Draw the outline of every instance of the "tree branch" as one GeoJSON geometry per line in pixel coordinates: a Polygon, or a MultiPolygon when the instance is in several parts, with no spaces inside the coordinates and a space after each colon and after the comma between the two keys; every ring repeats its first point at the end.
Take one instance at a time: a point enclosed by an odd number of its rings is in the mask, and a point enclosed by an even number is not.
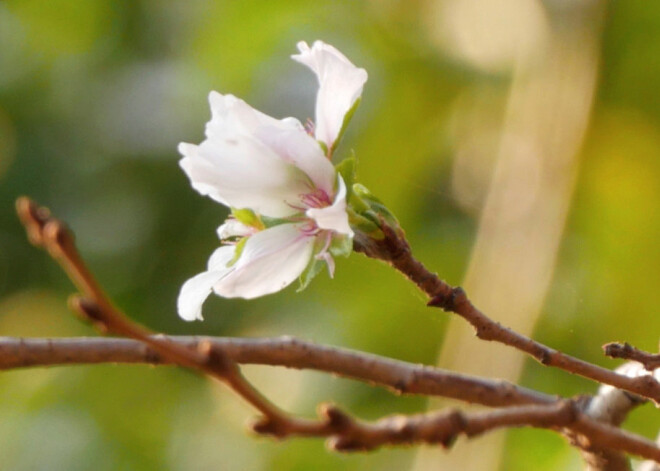
{"type": "Polygon", "coordinates": [[[70,300],[70,307],[84,318],[91,321],[99,330],[129,337],[144,343],[168,361],[197,370],[224,383],[263,415],[255,431],[276,436],[286,436],[290,434],[303,434],[314,436],[327,434],[329,423],[320,421],[303,419],[290,416],[273,404],[256,390],[242,375],[236,363],[227,357],[207,341],[200,342],[196,350],[168,341],[167,337],[156,336],[147,329],[133,322],[111,303],[81,258],[75,246],[73,235],[62,222],[52,217],[48,209],[39,206],[27,197],[17,199],[16,206],[19,218],[25,227],[30,241],[35,245],[45,248],[52,257],[56,260],[85,297],[75,296],[70,300]]]}
{"type": "MultiPolygon", "coordinates": [[[[323,371],[381,386],[397,393],[444,397],[494,407],[529,404],[545,404],[555,402],[557,397],[530,390],[504,381],[496,381],[462,374],[422,365],[409,363],[380,356],[341,348],[315,344],[289,337],[256,339],[236,338],[156,336],[192,351],[196,350],[201,342],[207,342],[215,350],[236,363],[245,364],[257,364],[323,371]]],[[[178,363],[167,360],[152,348],[137,340],[114,338],[37,339],[0,337],[0,370],[28,367],[104,363],[139,363],[156,365],[178,363]]]]}
{"type": "MultiPolygon", "coordinates": [[[[263,415],[252,425],[255,432],[279,437],[296,436],[329,436],[331,446],[343,451],[369,449],[383,445],[420,442],[450,445],[458,434],[470,436],[504,426],[530,426],[554,429],[564,434],[589,457],[603,457],[595,469],[616,471],[628,469],[627,460],[619,452],[631,453],[660,462],[660,449],[653,442],[598,421],[583,412],[578,400],[551,400],[548,396],[534,394],[506,383],[496,383],[495,389],[509,401],[522,399],[524,404],[486,413],[463,413],[455,411],[444,411],[408,416],[387,417],[371,424],[353,418],[333,406],[322,406],[318,420],[304,419],[287,414],[269,401],[242,376],[238,363],[226,350],[227,345],[219,345],[206,337],[187,344],[170,337],[155,335],[145,328],[133,322],[112,304],[86,267],[75,247],[72,235],[61,222],[51,217],[47,209],[39,207],[27,198],[17,200],[17,210],[32,242],[47,249],[84,295],[71,298],[71,307],[101,330],[129,337],[149,347],[139,353],[152,362],[167,362],[194,369],[222,381],[263,415]]],[[[378,250],[386,247],[389,262],[403,272],[428,294],[433,294],[431,303],[470,319],[484,319],[486,328],[475,327],[482,338],[503,341],[507,339],[517,348],[527,345],[534,349],[541,348],[544,359],[547,348],[494,323],[474,308],[460,288],[452,288],[430,273],[411,256],[409,247],[402,234],[385,230],[385,239],[373,242],[378,250]],[[491,324],[498,328],[491,333],[491,324]]],[[[359,360],[353,364],[358,370],[392,362],[412,374],[405,379],[383,384],[400,392],[412,392],[421,385],[441,384],[450,398],[456,396],[455,384],[446,389],[448,383],[490,385],[489,381],[451,374],[453,381],[446,381],[448,373],[422,367],[421,375],[400,362],[345,351],[359,360]]],[[[29,341],[19,339],[14,364],[35,364],[25,352],[29,341]]],[[[321,355],[311,367],[321,369],[326,355],[321,355]]],[[[46,351],[53,353],[56,342],[45,340],[46,351]]],[[[355,245],[368,254],[370,248],[362,244],[358,235],[355,245]]],[[[305,347],[309,345],[286,339],[290,344],[305,347]]],[[[39,350],[44,345],[32,344],[33,351],[39,350]]],[[[475,392],[474,397],[484,401],[482,393],[475,392]]],[[[70,357],[62,355],[62,361],[71,361],[70,357]]],[[[310,349],[302,348],[307,357],[310,349]]],[[[347,376],[357,374],[354,369],[347,376]]]]}
{"type": "MultiPolygon", "coordinates": [[[[382,446],[421,443],[438,443],[448,447],[459,434],[471,437],[499,428],[527,426],[552,429],[569,428],[573,431],[567,434],[577,447],[592,449],[601,444],[652,459],[660,458],[650,447],[653,443],[604,424],[600,426],[591,419],[608,422],[613,409],[619,418],[636,404],[629,400],[625,412],[611,394],[618,394],[613,387],[579,406],[585,412],[579,415],[573,410],[573,402],[541,394],[507,383],[472,377],[344,349],[319,345],[290,338],[268,339],[247,339],[155,336],[195,352],[203,342],[231,360],[243,364],[261,364],[314,369],[368,382],[409,394],[437,395],[492,406],[511,405],[495,411],[471,413],[450,410],[408,416],[396,415],[369,422],[353,418],[333,406],[322,406],[316,427],[288,427],[278,431],[278,436],[328,436],[330,446],[339,451],[360,451],[382,446]],[[406,381],[409,386],[405,391],[398,390],[396,385],[406,381]],[[569,403],[571,408],[571,419],[567,418],[569,403]]],[[[107,338],[41,339],[0,338],[0,369],[79,364],[118,363],[164,365],[174,364],[143,343],[132,339],[107,338]]],[[[253,426],[258,433],[272,434],[269,422],[257,421],[253,426]]]]}
{"type": "Polygon", "coordinates": [[[354,249],[370,257],[385,261],[398,270],[419,287],[430,299],[428,305],[459,315],[474,327],[477,337],[484,340],[498,342],[528,354],[544,365],[556,367],[577,375],[639,395],[660,403],[660,383],[650,376],[628,377],[568,355],[518,333],[490,319],[473,305],[462,288],[452,286],[442,280],[434,273],[429,272],[424,265],[413,257],[410,247],[400,230],[396,230],[381,220],[381,229],[384,235],[383,239],[377,240],[358,234],[354,242],[354,249]]]}
{"type": "Polygon", "coordinates": [[[368,422],[355,419],[335,408],[326,408],[325,414],[329,415],[342,431],[342,435],[331,438],[330,447],[338,451],[371,450],[385,445],[422,443],[431,444],[440,444],[446,448],[450,447],[461,434],[469,438],[504,427],[521,427],[525,426],[548,429],[568,426],[576,421],[578,413],[574,403],[569,400],[543,405],[533,405],[508,407],[492,411],[485,411],[468,413],[451,409],[407,416],[403,415],[392,415],[373,422],[368,422]]]}

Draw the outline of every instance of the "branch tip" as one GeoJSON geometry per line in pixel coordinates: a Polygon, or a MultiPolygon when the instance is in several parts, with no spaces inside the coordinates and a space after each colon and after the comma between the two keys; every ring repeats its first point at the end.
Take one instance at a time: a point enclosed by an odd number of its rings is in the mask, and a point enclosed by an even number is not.
{"type": "Polygon", "coordinates": [[[50,220],[51,216],[50,211],[46,207],[41,207],[29,197],[21,196],[16,201],[15,205],[16,211],[20,221],[26,229],[28,239],[34,246],[43,246],[44,243],[42,233],[44,225],[50,220]]]}
{"type": "Polygon", "coordinates": [[[623,343],[614,342],[603,345],[603,350],[605,355],[611,358],[617,358],[635,361],[643,366],[648,371],[652,372],[660,367],[660,354],[654,354],[641,350],[626,342],[623,343]]]}

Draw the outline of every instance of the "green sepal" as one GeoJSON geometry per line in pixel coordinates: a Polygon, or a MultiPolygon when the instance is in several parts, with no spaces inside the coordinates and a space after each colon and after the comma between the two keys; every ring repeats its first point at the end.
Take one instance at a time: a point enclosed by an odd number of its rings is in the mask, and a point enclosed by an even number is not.
{"type": "Polygon", "coordinates": [[[355,193],[354,189],[355,185],[353,185],[350,198],[347,198],[349,205],[356,213],[361,214],[368,212],[370,210],[370,206],[359,196],[355,193]]]}
{"type": "Polygon", "coordinates": [[[240,209],[232,208],[231,213],[234,218],[246,226],[253,227],[259,230],[263,230],[265,228],[263,223],[258,215],[253,211],[249,209],[240,209]]]}
{"type": "Polygon", "coordinates": [[[349,202],[353,192],[352,188],[355,181],[356,175],[356,159],[354,155],[343,160],[335,166],[335,168],[342,178],[346,186],[347,193],[346,196],[346,200],[349,202]]]}
{"type": "MultiPolygon", "coordinates": [[[[299,277],[299,285],[297,292],[303,291],[318,274],[322,271],[325,265],[327,268],[327,263],[324,259],[314,256],[299,277]]],[[[331,242],[328,250],[333,257],[347,257],[352,253],[353,247],[353,241],[351,237],[345,235],[343,236],[335,236],[331,242]]],[[[322,238],[316,241],[313,253],[317,254],[322,250],[325,243],[322,238]]]]}
{"type": "Polygon", "coordinates": [[[334,152],[342,138],[348,125],[356,111],[361,101],[361,97],[358,97],[354,103],[344,116],[340,130],[337,136],[330,149],[330,156],[334,152]]]}
{"type": "MultiPolygon", "coordinates": [[[[297,292],[304,290],[310,283],[321,271],[325,263],[325,261],[312,256],[310,261],[299,277],[299,285],[297,292]]],[[[323,249],[325,241],[320,238],[317,238],[314,244],[312,254],[318,254],[323,249]]]]}
{"type": "Polygon", "coordinates": [[[327,144],[322,141],[317,141],[323,152],[323,154],[327,156],[329,153],[328,149],[327,144]]]}
{"type": "Polygon", "coordinates": [[[382,204],[382,202],[374,195],[364,185],[357,183],[353,185],[355,193],[362,198],[369,201],[374,201],[382,204]]]}
{"type": "MultiPolygon", "coordinates": [[[[354,184],[353,189],[356,196],[369,207],[369,210],[381,217],[391,226],[398,229],[400,226],[399,222],[394,214],[374,195],[364,186],[360,184],[354,184]]],[[[370,218],[371,219],[369,211],[365,212],[360,211],[360,213],[370,218]]]]}
{"type": "Polygon", "coordinates": [[[328,249],[332,256],[339,257],[348,257],[352,253],[353,249],[353,242],[351,237],[345,235],[340,237],[335,235],[328,249]]]}
{"type": "Polygon", "coordinates": [[[362,214],[358,214],[356,211],[349,207],[347,210],[349,217],[349,225],[356,231],[363,233],[372,238],[381,240],[384,236],[378,225],[378,221],[374,213],[369,214],[367,206],[366,212],[362,214]]]}
{"type": "Polygon", "coordinates": [[[244,237],[238,241],[235,246],[235,250],[233,258],[228,262],[226,266],[229,267],[233,266],[239,259],[242,254],[243,250],[248,239],[248,237],[244,237]]]}
{"type": "Polygon", "coordinates": [[[322,271],[325,261],[317,259],[313,256],[310,262],[302,273],[299,278],[299,286],[296,291],[300,292],[307,288],[311,281],[322,271]]]}

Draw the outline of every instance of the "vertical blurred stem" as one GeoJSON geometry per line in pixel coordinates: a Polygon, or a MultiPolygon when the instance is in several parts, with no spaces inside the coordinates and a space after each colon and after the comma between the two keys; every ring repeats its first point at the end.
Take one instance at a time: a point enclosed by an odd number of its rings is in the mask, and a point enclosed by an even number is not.
{"type": "MultiPolygon", "coordinates": [[[[496,165],[481,215],[479,228],[464,286],[475,304],[492,318],[526,335],[530,335],[539,316],[553,273],[577,173],[579,152],[588,123],[596,83],[599,54],[599,44],[604,8],[603,2],[580,1],[576,2],[547,2],[550,24],[550,35],[542,52],[519,58],[516,63],[508,100],[496,165]]],[[[520,353],[499,345],[488,344],[476,339],[470,326],[461,319],[452,319],[439,358],[439,365],[452,370],[515,381],[519,378],[524,358],[520,353]]],[[[420,453],[415,470],[446,469],[489,470],[499,469],[504,444],[505,434],[492,434],[478,440],[458,444],[449,454],[430,449],[420,453]]]]}

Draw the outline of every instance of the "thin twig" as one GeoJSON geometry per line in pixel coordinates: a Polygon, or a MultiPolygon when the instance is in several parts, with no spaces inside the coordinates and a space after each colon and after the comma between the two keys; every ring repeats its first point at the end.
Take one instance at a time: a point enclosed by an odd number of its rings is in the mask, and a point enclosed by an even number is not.
{"type": "Polygon", "coordinates": [[[603,346],[604,354],[612,358],[619,358],[634,361],[642,364],[646,370],[653,371],[660,368],[660,354],[653,354],[639,349],[627,343],[612,342],[603,346]]]}
{"type": "Polygon", "coordinates": [[[660,403],[660,383],[650,376],[630,377],[618,374],[610,370],[565,354],[510,329],[489,318],[473,305],[462,288],[453,287],[426,269],[424,265],[413,257],[409,244],[400,232],[383,222],[381,226],[384,236],[382,240],[377,240],[358,235],[354,242],[354,249],[370,257],[385,261],[398,270],[419,287],[430,299],[428,306],[438,307],[461,316],[474,327],[477,337],[483,340],[499,342],[528,354],[544,365],[556,367],[577,375],[639,395],[660,403]]]}
{"type": "Polygon", "coordinates": [[[461,434],[469,438],[504,427],[521,427],[525,426],[549,429],[569,426],[577,420],[578,412],[573,401],[567,400],[544,405],[532,405],[508,407],[492,411],[466,412],[454,409],[449,409],[413,415],[394,415],[385,417],[373,422],[358,420],[331,406],[326,408],[325,413],[331,417],[333,422],[340,424],[338,428],[342,430],[342,434],[331,438],[330,447],[338,451],[371,450],[385,445],[422,443],[431,444],[440,444],[446,448],[450,447],[461,434]]]}

